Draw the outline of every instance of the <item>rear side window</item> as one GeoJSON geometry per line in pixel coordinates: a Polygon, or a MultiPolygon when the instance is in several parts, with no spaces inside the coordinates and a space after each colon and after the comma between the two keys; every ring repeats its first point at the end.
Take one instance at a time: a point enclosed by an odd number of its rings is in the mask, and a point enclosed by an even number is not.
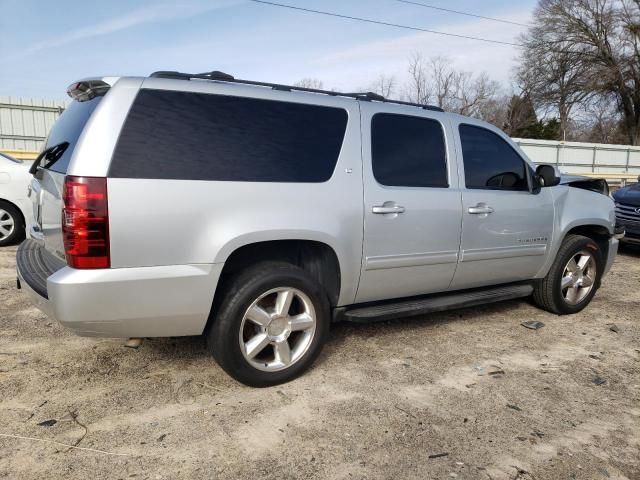
{"type": "Polygon", "coordinates": [[[152,90],[146,89],[139,92],[126,121],[112,160],[109,173],[110,177],[263,182],[325,182],[331,177],[340,152],[347,124],[347,111],[337,108],[249,98],[186,92],[152,90]]]}
{"type": "Polygon", "coordinates": [[[494,133],[484,128],[467,125],[460,125],[459,129],[462,147],[465,176],[466,188],[473,189],[512,190],[528,190],[528,185],[525,162],[507,142],[494,133]]]}
{"type": "Polygon", "coordinates": [[[64,151],[60,158],[48,168],[53,171],[66,174],[69,163],[78,140],[89,118],[104,96],[97,96],[90,100],[80,102],[74,101],[70,104],[56,121],[49,134],[46,142],[45,149],[49,148],[67,141],[69,145],[64,151]]]}
{"type": "Polygon", "coordinates": [[[421,187],[448,187],[445,141],[442,127],[439,122],[431,119],[401,115],[381,113],[373,115],[371,128],[372,146],[372,167],[374,176],[378,183],[388,186],[421,187]]]}

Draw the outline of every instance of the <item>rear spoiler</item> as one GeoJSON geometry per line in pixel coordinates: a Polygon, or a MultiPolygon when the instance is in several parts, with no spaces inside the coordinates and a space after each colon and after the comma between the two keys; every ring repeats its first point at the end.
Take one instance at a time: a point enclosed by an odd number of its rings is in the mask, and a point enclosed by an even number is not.
{"type": "Polygon", "coordinates": [[[98,78],[88,78],[72,83],[67,89],[67,94],[74,100],[81,102],[90,100],[98,96],[102,96],[115,84],[119,77],[102,77],[98,78]]]}

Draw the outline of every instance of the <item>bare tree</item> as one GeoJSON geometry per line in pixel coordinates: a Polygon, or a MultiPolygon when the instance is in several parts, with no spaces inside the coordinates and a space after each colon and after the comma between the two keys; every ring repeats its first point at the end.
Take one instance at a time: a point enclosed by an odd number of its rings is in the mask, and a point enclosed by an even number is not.
{"type": "Polygon", "coordinates": [[[504,126],[507,125],[509,114],[509,108],[510,96],[502,94],[498,94],[493,97],[486,100],[479,105],[477,111],[476,116],[481,119],[499,127],[504,129],[508,133],[509,133],[504,126]]]}
{"type": "Polygon", "coordinates": [[[386,98],[392,98],[395,94],[396,89],[397,85],[396,78],[392,75],[381,74],[366,90],[370,90],[375,93],[381,95],[386,98]]]}
{"type": "Polygon", "coordinates": [[[535,22],[525,39],[525,54],[522,71],[524,88],[531,88],[532,98],[538,94],[544,104],[544,97],[552,98],[566,127],[572,106],[586,100],[592,95],[612,95],[623,120],[628,142],[635,145],[640,143],[640,0],[541,0],[535,12],[535,22]]]}
{"type": "Polygon", "coordinates": [[[323,83],[321,80],[314,78],[304,78],[299,81],[294,83],[293,86],[304,88],[317,89],[323,89],[323,83]]]}
{"type": "Polygon", "coordinates": [[[459,72],[455,79],[455,98],[457,105],[452,109],[459,113],[467,116],[482,117],[483,105],[495,97],[500,87],[496,81],[491,80],[485,72],[483,72],[474,78],[472,74],[467,72],[459,72]]]}
{"type": "Polygon", "coordinates": [[[566,139],[570,116],[575,107],[579,105],[593,95],[593,91],[589,87],[591,66],[583,60],[578,52],[574,53],[551,24],[542,16],[538,16],[536,22],[523,39],[525,46],[517,76],[518,83],[525,96],[531,99],[540,108],[550,108],[558,113],[562,135],[566,139]]]}
{"type": "Polygon", "coordinates": [[[409,78],[409,82],[406,88],[405,95],[408,101],[416,103],[425,104],[430,103],[432,95],[431,87],[429,81],[429,76],[425,60],[421,54],[417,53],[410,58],[408,68],[409,78]]]}
{"type": "Polygon", "coordinates": [[[596,97],[593,101],[587,103],[584,107],[580,118],[575,121],[576,126],[574,135],[575,140],[588,142],[613,144],[618,143],[624,143],[626,139],[621,115],[617,108],[613,95],[604,95],[596,97]]]}
{"type": "Polygon", "coordinates": [[[454,99],[456,87],[459,86],[460,75],[464,75],[464,73],[455,71],[449,60],[441,56],[430,58],[429,64],[430,72],[430,79],[432,86],[434,99],[437,106],[446,109],[452,109],[450,102],[454,99]]]}
{"type": "Polygon", "coordinates": [[[449,59],[439,56],[425,61],[420,54],[416,54],[411,57],[408,70],[409,74],[409,81],[406,87],[406,98],[410,101],[418,103],[432,103],[446,110],[470,116],[481,117],[489,113],[488,104],[493,101],[495,106],[496,96],[499,90],[499,84],[491,79],[484,72],[476,76],[469,72],[460,71],[455,68],[449,59]]]}

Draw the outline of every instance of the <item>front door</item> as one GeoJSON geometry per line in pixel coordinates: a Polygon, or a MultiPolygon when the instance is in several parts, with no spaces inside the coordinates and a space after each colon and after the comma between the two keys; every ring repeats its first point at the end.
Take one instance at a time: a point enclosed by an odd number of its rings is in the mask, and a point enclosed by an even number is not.
{"type": "Polygon", "coordinates": [[[461,168],[460,172],[463,204],[463,224],[460,260],[451,289],[462,289],[531,279],[538,273],[545,260],[552,237],[554,220],[554,206],[551,189],[544,188],[537,193],[532,193],[529,186],[533,174],[532,169],[512,146],[496,132],[480,126],[461,123],[455,126],[460,133],[461,168]]]}
{"type": "Polygon", "coordinates": [[[394,113],[394,106],[386,106],[388,111],[380,112],[380,105],[361,102],[364,197],[364,251],[361,275],[356,303],[417,295],[446,290],[453,278],[458,257],[461,228],[461,199],[454,159],[454,149],[450,128],[442,113],[416,109],[416,115],[394,113]]]}

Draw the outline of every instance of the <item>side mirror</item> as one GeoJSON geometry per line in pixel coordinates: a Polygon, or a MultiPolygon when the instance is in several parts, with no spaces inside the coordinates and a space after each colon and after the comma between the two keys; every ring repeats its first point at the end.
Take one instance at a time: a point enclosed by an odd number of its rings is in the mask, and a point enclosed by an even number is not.
{"type": "Polygon", "coordinates": [[[550,165],[539,165],[536,170],[536,175],[540,182],[542,187],[548,187],[555,186],[560,184],[561,178],[557,174],[555,168],[550,165]]]}

